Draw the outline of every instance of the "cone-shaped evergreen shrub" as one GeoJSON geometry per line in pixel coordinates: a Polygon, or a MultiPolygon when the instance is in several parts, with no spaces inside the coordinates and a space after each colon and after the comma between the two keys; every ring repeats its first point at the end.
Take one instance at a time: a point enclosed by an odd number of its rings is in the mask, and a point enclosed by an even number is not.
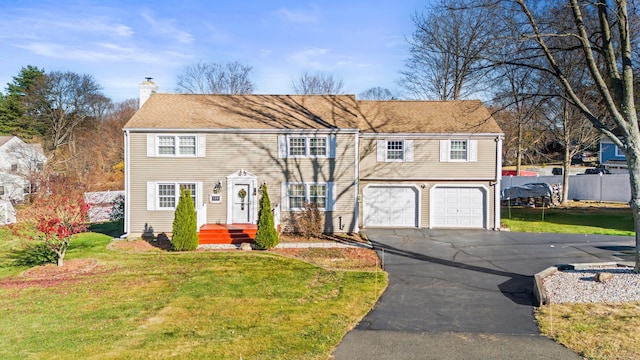
{"type": "Polygon", "coordinates": [[[194,250],[198,247],[197,224],[197,219],[194,205],[190,190],[182,188],[178,204],[176,208],[173,226],[173,235],[171,241],[173,251],[187,251],[194,250]]]}
{"type": "Polygon", "coordinates": [[[270,200],[268,194],[266,185],[262,185],[262,196],[259,205],[259,215],[258,227],[255,240],[256,249],[270,249],[278,245],[279,241],[278,235],[274,225],[273,212],[272,214],[270,200]]]}

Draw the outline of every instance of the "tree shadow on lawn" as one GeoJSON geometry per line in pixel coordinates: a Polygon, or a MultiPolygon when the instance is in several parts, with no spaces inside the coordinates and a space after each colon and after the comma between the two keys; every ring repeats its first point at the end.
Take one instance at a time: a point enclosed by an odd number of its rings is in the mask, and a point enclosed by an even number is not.
{"type": "Polygon", "coordinates": [[[379,256],[382,249],[385,253],[422,261],[447,266],[464,270],[509,278],[510,279],[500,284],[496,285],[503,295],[515,303],[520,305],[531,306],[539,306],[533,294],[534,276],[525,275],[482,267],[434,257],[397,248],[371,240],[372,243],[379,256]]]}

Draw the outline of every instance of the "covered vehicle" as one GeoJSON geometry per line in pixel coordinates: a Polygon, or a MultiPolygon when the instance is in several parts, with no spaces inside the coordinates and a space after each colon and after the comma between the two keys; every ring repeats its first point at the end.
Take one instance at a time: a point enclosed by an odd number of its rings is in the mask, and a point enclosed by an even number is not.
{"type": "Polygon", "coordinates": [[[553,191],[550,185],[546,183],[528,183],[526,184],[508,187],[502,190],[501,195],[501,200],[506,201],[516,199],[545,198],[552,199],[553,191]]]}

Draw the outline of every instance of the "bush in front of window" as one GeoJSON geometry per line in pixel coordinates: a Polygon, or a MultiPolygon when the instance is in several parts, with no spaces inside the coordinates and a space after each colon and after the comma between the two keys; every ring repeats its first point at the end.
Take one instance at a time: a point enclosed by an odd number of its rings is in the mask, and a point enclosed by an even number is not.
{"type": "Polygon", "coordinates": [[[318,205],[304,202],[302,211],[294,215],[294,228],[303,236],[308,239],[312,237],[318,238],[323,234],[324,222],[323,214],[318,207],[318,205]]]}
{"type": "Polygon", "coordinates": [[[196,249],[198,245],[197,226],[197,221],[195,209],[190,190],[182,187],[178,204],[175,211],[175,215],[173,225],[173,235],[171,241],[173,251],[191,251],[196,249]]]}
{"type": "Polygon", "coordinates": [[[270,249],[278,245],[279,239],[277,232],[274,225],[274,220],[266,185],[262,185],[262,196],[259,205],[259,213],[258,228],[255,239],[255,244],[257,249],[270,249]]]}

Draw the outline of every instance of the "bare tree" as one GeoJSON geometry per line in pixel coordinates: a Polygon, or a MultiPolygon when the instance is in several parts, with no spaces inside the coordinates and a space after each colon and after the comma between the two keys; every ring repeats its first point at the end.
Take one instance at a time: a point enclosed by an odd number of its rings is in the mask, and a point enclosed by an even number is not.
{"type": "Polygon", "coordinates": [[[636,232],[635,271],[640,273],[640,134],[634,96],[634,71],[633,62],[637,47],[634,28],[638,21],[638,16],[633,7],[629,7],[626,0],[598,1],[569,0],[563,5],[521,0],[505,0],[501,2],[504,12],[501,21],[505,24],[516,25],[520,35],[504,40],[524,42],[528,50],[514,54],[504,53],[502,61],[546,74],[556,81],[563,91],[558,95],[577,108],[591,124],[614,143],[625,154],[630,175],[631,193],[630,205],[633,213],[636,232]],[[561,66],[561,59],[570,54],[581,57],[584,68],[588,70],[588,78],[577,83],[572,74],[561,66]],[[551,23],[549,14],[555,11],[566,15],[567,20],[560,23],[555,17],[551,23]],[[586,92],[578,91],[585,83],[593,87],[594,91],[586,92]],[[544,58],[544,63],[530,63],[533,58],[544,58]],[[558,47],[557,38],[563,38],[564,42],[558,47]]]}
{"type": "Polygon", "coordinates": [[[418,98],[445,100],[460,99],[479,90],[485,62],[481,54],[491,46],[493,37],[492,22],[488,21],[490,12],[486,7],[467,5],[465,0],[441,0],[438,4],[427,12],[414,15],[413,19],[416,29],[409,41],[410,47],[410,54],[401,73],[400,85],[418,98]]]}
{"type": "Polygon", "coordinates": [[[37,82],[23,99],[26,110],[26,114],[39,123],[43,124],[49,137],[51,150],[56,150],[61,146],[69,143],[76,128],[95,117],[96,101],[104,102],[104,96],[100,93],[101,88],[91,75],[68,72],[53,71],[39,78],[37,82]]]}
{"type": "Polygon", "coordinates": [[[252,67],[235,61],[223,64],[213,62],[209,63],[201,62],[185,67],[182,73],[178,75],[176,92],[182,93],[205,94],[249,94],[253,93],[255,86],[250,78],[252,67]]]}
{"type": "MultiPolygon", "coordinates": [[[[505,147],[507,151],[511,146],[514,150],[516,169],[516,174],[520,175],[523,157],[527,156],[532,158],[532,152],[537,152],[544,143],[544,127],[541,126],[543,97],[539,95],[538,82],[533,73],[514,66],[504,66],[501,73],[497,78],[502,80],[493,103],[504,110],[502,115],[495,117],[506,133],[505,147]]],[[[505,160],[509,158],[505,156],[505,160]]]]}
{"type": "Polygon", "coordinates": [[[392,100],[396,99],[396,98],[389,89],[380,87],[373,87],[364,91],[357,95],[357,98],[361,100],[392,100]]]}
{"type": "Polygon", "coordinates": [[[292,80],[292,89],[295,94],[314,94],[318,95],[327,94],[342,94],[345,92],[344,88],[343,81],[334,77],[333,75],[321,72],[319,72],[312,74],[305,71],[299,78],[292,80]]]}

